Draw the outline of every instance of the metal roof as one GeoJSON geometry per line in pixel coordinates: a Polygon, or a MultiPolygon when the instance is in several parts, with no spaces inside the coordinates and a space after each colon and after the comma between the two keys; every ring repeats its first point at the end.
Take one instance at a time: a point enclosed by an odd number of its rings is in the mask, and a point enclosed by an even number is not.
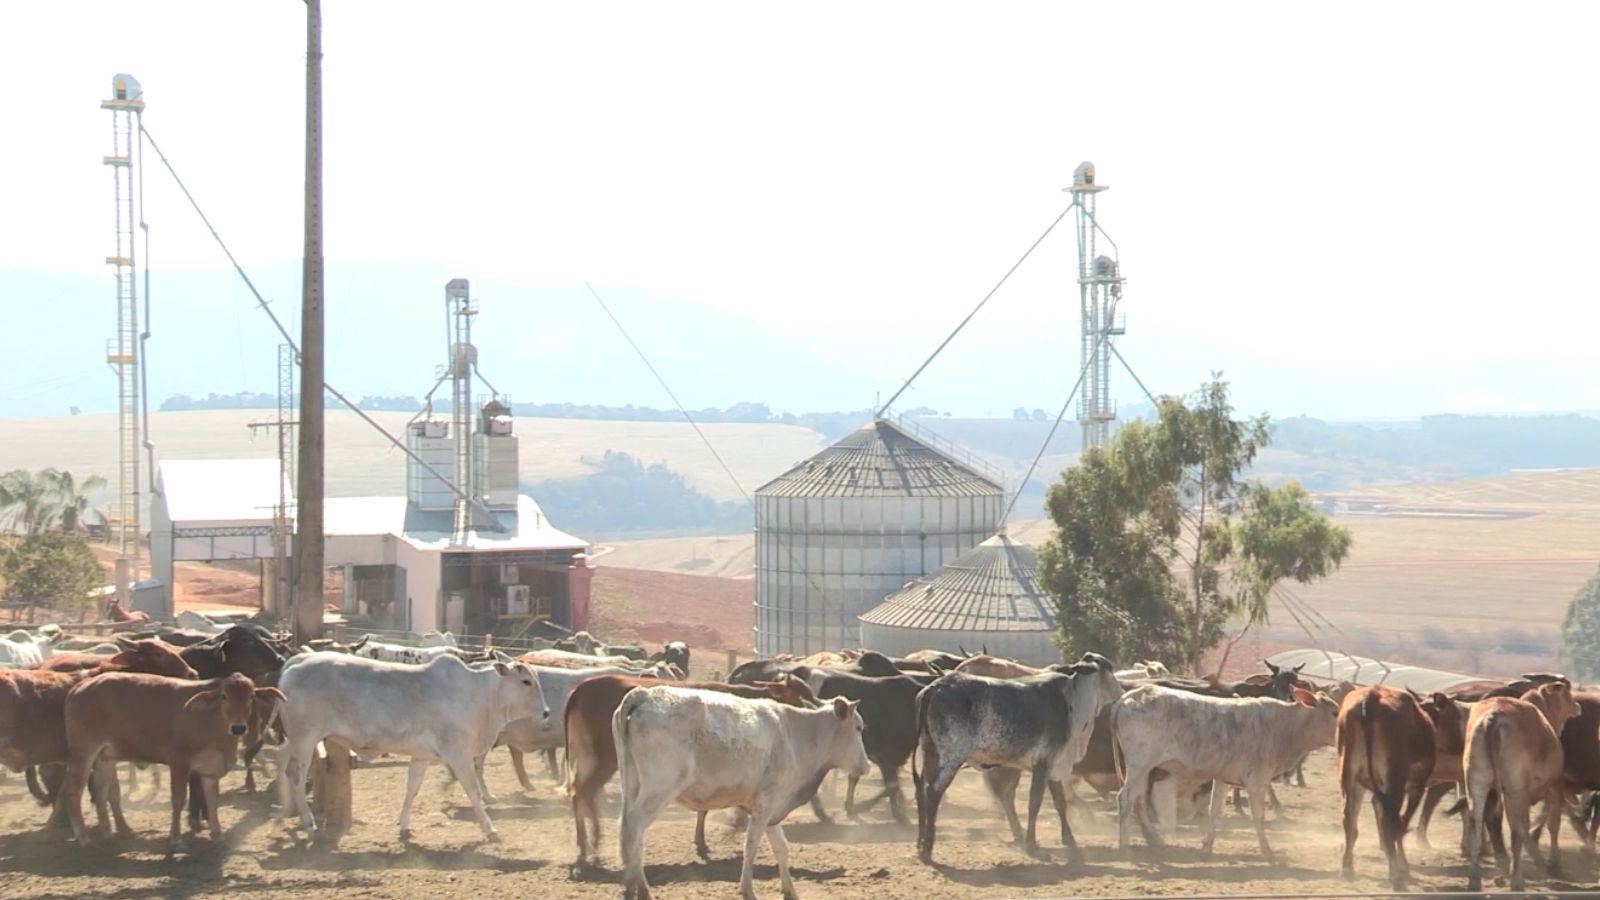
{"type": "MultiPolygon", "coordinates": [[[[532,497],[519,495],[516,509],[493,512],[505,531],[469,531],[463,540],[452,542],[453,511],[420,511],[403,496],[324,498],[324,534],[331,536],[393,535],[419,548],[450,550],[586,550],[589,542],[555,528],[532,497]]],[[[279,465],[275,459],[231,459],[223,460],[164,460],[159,464],[160,484],[169,517],[176,527],[271,525],[278,498],[279,465]]],[[[295,518],[293,486],[286,486],[291,524],[295,518]]]]}
{"type": "Polygon", "coordinates": [[[930,439],[912,435],[907,424],[880,418],[867,424],[757,489],[759,496],[820,497],[895,497],[989,496],[1002,493],[999,475],[980,471],[989,467],[970,457],[959,462],[951,452],[935,448],[930,439]]]}
{"type": "MultiPolygon", "coordinates": [[[[274,507],[279,503],[280,468],[276,459],[162,460],[158,467],[159,490],[165,501],[168,518],[175,524],[225,522],[231,524],[272,524],[274,507]]],[[[286,494],[292,498],[293,491],[291,487],[286,494]]]]}
{"type": "Polygon", "coordinates": [[[859,617],[863,623],[900,628],[976,632],[1055,631],[1055,601],[1041,588],[1037,576],[1038,551],[1001,533],[977,545],[935,573],[913,581],[885,599],[881,604],[859,617]]]}
{"type": "Polygon", "coordinates": [[[1304,666],[1301,677],[1333,682],[1348,681],[1361,686],[1381,684],[1414,690],[1420,693],[1445,692],[1476,685],[1501,685],[1503,681],[1483,676],[1436,670],[1315,649],[1302,649],[1282,652],[1271,657],[1266,661],[1280,667],[1304,666]]]}

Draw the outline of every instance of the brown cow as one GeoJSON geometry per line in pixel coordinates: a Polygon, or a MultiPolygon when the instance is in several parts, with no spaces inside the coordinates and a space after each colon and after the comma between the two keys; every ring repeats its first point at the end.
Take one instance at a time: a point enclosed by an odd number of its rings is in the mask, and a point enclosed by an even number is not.
{"type": "Polygon", "coordinates": [[[1410,868],[1404,852],[1403,838],[1432,774],[1436,759],[1435,724],[1411,693],[1380,685],[1359,688],[1347,695],[1340,706],[1335,739],[1339,782],[1344,801],[1344,851],[1341,868],[1344,877],[1354,877],[1354,848],[1364,791],[1372,790],[1380,843],[1388,860],[1390,882],[1396,890],[1405,890],[1410,868]]]}
{"type": "Polygon", "coordinates": [[[1564,763],[1560,734],[1567,721],[1580,713],[1567,683],[1559,681],[1540,685],[1517,699],[1493,696],[1477,703],[1469,716],[1464,761],[1470,820],[1468,840],[1469,891],[1481,891],[1481,854],[1486,813],[1491,792],[1497,793],[1511,832],[1510,859],[1510,890],[1523,891],[1522,848],[1528,846],[1530,806],[1542,799],[1546,802],[1544,824],[1550,839],[1549,871],[1553,875],[1559,872],[1558,832],[1563,802],[1562,790],[1564,763]]]}
{"type": "MultiPolygon", "coordinates": [[[[648,687],[663,684],[660,680],[620,675],[605,675],[586,680],[573,689],[567,700],[564,719],[568,774],[567,789],[571,801],[579,850],[575,868],[581,869],[587,865],[600,840],[597,807],[598,794],[618,768],[612,723],[612,717],[625,695],[635,687],[648,687]],[[593,828],[592,844],[585,826],[586,815],[593,828]]],[[[791,675],[785,675],[780,680],[749,685],[735,685],[718,682],[676,682],[671,686],[715,691],[751,699],[771,699],[792,706],[816,709],[819,705],[806,682],[791,675]]],[[[695,838],[697,852],[703,860],[710,857],[704,833],[705,812],[697,815],[695,838]]]]}
{"type": "MultiPolygon", "coordinates": [[[[62,671],[0,669],[0,764],[16,769],[35,767],[63,763],[68,758],[68,747],[65,723],[65,703],[69,690],[82,681],[104,672],[141,672],[193,679],[196,673],[181,660],[175,649],[158,641],[124,641],[120,652],[110,657],[101,657],[97,669],[62,671]]],[[[45,788],[37,786],[37,779],[29,777],[30,788],[39,796],[48,797],[45,788]]],[[[59,817],[51,816],[51,822],[56,823],[59,817]]]]}
{"type": "MultiPolygon", "coordinates": [[[[86,837],[81,806],[82,791],[101,757],[168,766],[172,797],[170,843],[175,849],[182,839],[180,825],[191,773],[201,775],[212,839],[220,845],[223,836],[217,814],[218,779],[236,764],[238,739],[245,735],[259,705],[284,700],[277,688],[258,688],[243,674],[199,682],[143,674],[113,673],[87,679],[68,692],[65,715],[69,751],[67,773],[58,800],[58,810],[65,809],[76,839],[82,842],[86,837]]],[[[113,776],[100,792],[96,807],[100,826],[106,826],[106,806],[112,803],[119,835],[132,832],[122,816],[113,776]]]]}

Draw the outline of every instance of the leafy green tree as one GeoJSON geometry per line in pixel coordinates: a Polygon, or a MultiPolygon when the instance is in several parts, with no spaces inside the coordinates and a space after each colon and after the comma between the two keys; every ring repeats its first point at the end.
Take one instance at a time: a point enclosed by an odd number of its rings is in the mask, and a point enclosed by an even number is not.
{"type": "Polygon", "coordinates": [[[1320,514],[1298,483],[1275,488],[1241,478],[1270,436],[1266,416],[1236,420],[1225,383],[1215,376],[1192,396],[1160,398],[1153,422],[1129,421],[1106,448],[1092,448],[1048,491],[1045,504],[1057,531],[1041,557],[1041,578],[1061,602],[1061,644],[1069,655],[1089,648],[1112,653],[1123,659],[1153,655],[1178,660],[1197,673],[1205,653],[1222,641],[1229,621],[1265,622],[1273,590],[1286,579],[1306,583],[1330,574],[1348,554],[1352,537],[1320,514]]]}
{"type": "Polygon", "coordinates": [[[55,532],[43,532],[28,535],[7,549],[0,561],[0,572],[5,578],[4,596],[8,599],[26,601],[31,607],[44,607],[72,615],[81,620],[85,609],[91,602],[90,592],[104,584],[105,573],[85,540],[78,535],[55,532]]]}
{"type": "Polygon", "coordinates": [[[1563,653],[1569,663],[1573,675],[1586,681],[1600,677],[1600,570],[1576,592],[1568,607],[1562,629],[1563,653]]]}

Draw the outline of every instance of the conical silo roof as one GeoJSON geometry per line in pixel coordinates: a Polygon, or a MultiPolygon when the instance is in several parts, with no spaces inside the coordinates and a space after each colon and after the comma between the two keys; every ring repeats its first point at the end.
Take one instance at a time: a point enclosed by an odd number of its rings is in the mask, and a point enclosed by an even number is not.
{"type": "Polygon", "coordinates": [[[758,495],[799,497],[982,496],[1001,493],[1000,477],[988,467],[971,457],[962,460],[909,433],[908,429],[886,419],[876,419],[758,488],[758,495]]]}
{"type": "Polygon", "coordinates": [[[1054,632],[1056,625],[1055,602],[1040,586],[1037,574],[1038,552],[1002,533],[989,538],[934,573],[911,582],[860,617],[861,623],[892,628],[952,632],[982,633],[1031,631],[1054,632]]]}

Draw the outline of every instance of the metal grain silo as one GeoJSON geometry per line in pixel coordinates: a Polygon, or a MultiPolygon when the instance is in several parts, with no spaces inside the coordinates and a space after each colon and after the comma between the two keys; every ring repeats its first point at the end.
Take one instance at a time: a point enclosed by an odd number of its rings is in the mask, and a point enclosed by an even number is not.
{"type": "Polygon", "coordinates": [[[906,420],[878,418],[755,491],[756,565],[756,644],[759,655],[798,654],[860,645],[859,616],[914,578],[936,571],[996,532],[1005,504],[1000,474],[991,467],[924,432],[906,420]]]}
{"type": "Polygon", "coordinates": [[[925,648],[954,652],[986,650],[991,654],[1038,666],[1061,662],[1061,655],[1052,642],[1056,627],[1056,603],[1040,586],[1037,575],[1038,552],[1002,533],[987,539],[931,575],[910,582],[860,618],[861,644],[895,657],[925,648]]]}

